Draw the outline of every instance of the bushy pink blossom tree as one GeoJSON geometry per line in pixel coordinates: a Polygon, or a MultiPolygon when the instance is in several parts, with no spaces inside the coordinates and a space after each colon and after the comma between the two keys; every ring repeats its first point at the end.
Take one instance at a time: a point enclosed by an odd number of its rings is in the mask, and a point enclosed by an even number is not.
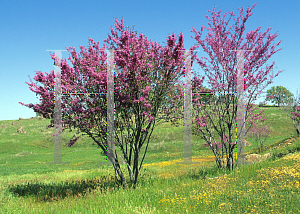
{"type": "MultiPolygon", "coordinates": [[[[184,75],[183,69],[185,50],[183,44],[184,39],[182,33],[179,36],[179,40],[176,45],[177,39],[174,34],[167,39],[167,44],[164,48],[156,43],[150,42],[141,33],[138,38],[135,32],[124,28],[123,19],[120,24],[116,19],[115,32],[111,27],[111,34],[104,42],[110,45],[109,49],[114,50],[114,54],[116,70],[114,91],[115,113],[115,144],[122,152],[122,157],[128,170],[130,181],[130,187],[136,188],[139,172],[146,154],[152,132],[160,120],[156,118],[165,98],[177,80],[184,75]],[[138,158],[143,155],[141,150],[146,141],[146,147],[142,159],[138,158]],[[119,37],[117,30],[121,33],[119,37]],[[133,115],[135,120],[133,125],[133,115]]],[[[92,44],[87,53],[86,48],[81,46],[81,57],[77,55],[75,48],[66,49],[71,52],[73,68],[69,66],[65,60],[61,60],[61,85],[63,93],[69,92],[85,94],[74,94],[62,97],[62,121],[71,131],[72,127],[78,130],[77,134],[89,135],[105,154],[107,150],[107,116],[106,96],[96,95],[89,93],[99,93],[107,91],[107,74],[108,66],[106,62],[105,44],[99,49],[99,44],[89,39],[92,44]]],[[[28,83],[30,90],[41,96],[41,103],[35,105],[21,103],[47,118],[51,119],[50,127],[54,125],[54,97],[55,77],[54,70],[49,74],[37,73],[34,79],[45,86],[39,86],[32,82],[28,83]]],[[[116,150],[114,150],[114,159],[110,160],[114,166],[116,181],[124,187],[129,187],[121,168],[116,150]]],[[[76,138],[71,140],[69,146],[73,145],[79,137],[73,136],[76,138]]],[[[195,59],[193,52],[195,45],[189,49],[195,59]]],[[[166,120],[173,117],[166,116],[160,119],[166,120]]],[[[54,54],[50,57],[55,60],[56,56],[54,54]]],[[[201,85],[202,81],[196,83],[201,85]]]]}

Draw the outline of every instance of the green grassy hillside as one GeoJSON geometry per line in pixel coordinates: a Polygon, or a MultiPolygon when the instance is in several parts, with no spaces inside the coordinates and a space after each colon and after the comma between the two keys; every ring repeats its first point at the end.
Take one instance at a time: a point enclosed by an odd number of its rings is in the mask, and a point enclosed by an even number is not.
{"type": "MultiPolygon", "coordinates": [[[[76,132],[65,131],[62,135],[63,149],[62,160],[71,164],[60,165],[46,164],[46,162],[53,162],[54,157],[53,136],[54,130],[46,128],[50,121],[46,119],[35,118],[31,119],[11,121],[0,121],[0,176],[0,213],[299,213],[299,209],[300,149],[300,139],[293,137],[296,133],[292,121],[277,107],[264,108],[267,119],[266,124],[271,128],[271,137],[265,142],[266,148],[261,154],[271,153],[272,157],[265,161],[249,165],[243,165],[232,172],[224,171],[217,169],[212,151],[208,148],[203,146],[204,141],[193,134],[193,160],[200,164],[175,164],[183,160],[184,137],[184,126],[175,127],[167,123],[158,126],[153,132],[147,153],[138,183],[138,190],[125,190],[117,188],[114,182],[114,171],[112,166],[97,164],[105,161],[100,149],[86,136],[79,139],[73,147],[67,147],[69,141],[76,132]],[[18,131],[19,127],[23,127],[24,133],[18,131]]],[[[252,145],[244,147],[246,154],[258,153],[253,139],[246,138],[252,145]]],[[[126,174],[126,168],[122,166],[126,174]]]]}

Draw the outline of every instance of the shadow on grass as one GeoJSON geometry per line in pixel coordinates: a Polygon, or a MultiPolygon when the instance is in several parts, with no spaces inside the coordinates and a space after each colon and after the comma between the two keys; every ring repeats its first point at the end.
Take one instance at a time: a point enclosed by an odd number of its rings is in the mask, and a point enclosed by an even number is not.
{"type": "Polygon", "coordinates": [[[237,165],[236,167],[235,165],[233,170],[229,170],[226,168],[223,169],[219,168],[218,167],[215,162],[212,163],[204,167],[202,167],[197,170],[191,170],[187,172],[187,174],[178,176],[181,177],[183,179],[190,179],[188,178],[195,180],[204,180],[213,177],[217,177],[225,174],[229,175],[231,173],[235,170],[236,170],[237,165]]]}
{"type": "Polygon", "coordinates": [[[8,191],[12,192],[13,195],[19,197],[36,197],[38,201],[43,202],[49,202],[65,198],[72,195],[75,196],[83,196],[88,194],[92,192],[99,191],[102,193],[109,191],[117,190],[121,187],[114,181],[112,177],[110,179],[106,176],[101,176],[103,177],[97,178],[87,179],[78,181],[66,182],[56,184],[54,183],[49,184],[37,183],[32,184],[28,182],[27,184],[17,185],[9,185],[8,191]]]}

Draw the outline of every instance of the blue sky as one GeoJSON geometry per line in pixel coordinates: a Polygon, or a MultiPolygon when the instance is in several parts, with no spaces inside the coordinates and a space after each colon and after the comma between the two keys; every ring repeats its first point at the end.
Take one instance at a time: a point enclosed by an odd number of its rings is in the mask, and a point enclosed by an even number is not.
{"type": "MultiPolygon", "coordinates": [[[[300,71],[298,67],[300,43],[298,39],[300,31],[298,27],[300,18],[299,11],[300,2],[296,0],[283,1],[263,0],[245,0],[204,1],[200,0],[188,1],[161,1],[156,0],[148,1],[117,1],[113,0],[107,1],[59,1],[55,0],[49,1],[2,1],[0,9],[0,33],[1,37],[0,44],[0,56],[1,70],[0,87],[1,91],[0,120],[14,120],[20,117],[27,118],[35,116],[34,111],[18,103],[19,102],[36,104],[40,101],[25,82],[30,82],[28,76],[34,78],[35,71],[48,72],[54,70],[53,61],[48,50],[65,50],[71,46],[76,48],[76,52],[80,52],[79,46],[88,46],[88,37],[100,42],[100,48],[110,32],[110,25],[114,28],[115,18],[119,21],[124,17],[124,25],[135,29],[138,34],[142,33],[149,39],[165,46],[166,38],[174,32],[177,37],[182,32],[184,36],[184,46],[187,50],[197,41],[193,39],[192,26],[199,32],[202,25],[208,27],[208,21],[205,15],[211,15],[206,10],[211,10],[216,4],[216,11],[222,9],[222,14],[234,10],[235,18],[239,16],[238,7],[244,6],[244,15],[247,7],[251,7],[254,3],[258,3],[253,10],[253,14],[246,23],[244,36],[248,32],[261,26],[260,32],[265,32],[268,27],[272,27],[271,34],[278,33],[279,36],[275,39],[275,44],[282,39],[282,43],[276,49],[283,48],[268,60],[267,65],[275,61],[274,74],[281,70],[285,70],[274,79],[274,83],[268,85],[265,91],[273,86],[282,85],[295,94],[300,88],[300,71]]],[[[196,64],[192,66],[199,75],[204,75],[204,71],[196,64]]],[[[198,57],[204,56],[209,57],[199,46],[198,57]]],[[[69,52],[64,51],[62,57],[67,58],[71,56],[69,52]]],[[[254,103],[257,103],[264,100],[263,96],[254,103]]],[[[203,37],[208,34],[205,29],[203,37]]],[[[233,24],[232,20],[229,25],[233,24]]]]}

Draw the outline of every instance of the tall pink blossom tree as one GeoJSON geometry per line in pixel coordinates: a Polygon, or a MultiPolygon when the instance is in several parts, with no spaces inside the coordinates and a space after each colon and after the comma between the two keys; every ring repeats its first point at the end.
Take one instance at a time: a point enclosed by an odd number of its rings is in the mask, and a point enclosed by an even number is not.
{"type": "MultiPolygon", "coordinates": [[[[235,16],[234,11],[229,12],[230,16],[229,20],[225,22],[226,13],[221,17],[221,10],[214,13],[215,7],[211,13],[212,19],[207,15],[209,28],[205,27],[209,32],[205,39],[201,41],[201,36],[203,31],[203,25],[200,31],[192,30],[196,36],[191,38],[196,39],[203,49],[209,56],[210,60],[205,57],[211,66],[208,66],[204,60],[196,57],[197,62],[204,71],[209,80],[210,88],[215,92],[222,94],[225,101],[221,104],[219,98],[215,105],[204,105],[201,100],[202,96],[193,95],[193,115],[196,126],[193,133],[202,137],[212,150],[216,158],[217,167],[224,168],[223,155],[226,154],[227,158],[227,169],[232,170],[234,165],[233,154],[234,150],[237,145],[233,135],[235,131],[237,112],[237,97],[231,94],[237,91],[237,83],[238,63],[237,50],[243,50],[245,56],[244,67],[245,119],[246,126],[245,135],[257,120],[262,121],[266,119],[261,116],[263,111],[257,114],[254,114],[255,107],[253,103],[262,92],[267,85],[272,83],[271,79],[275,77],[270,74],[270,80],[267,80],[267,76],[274,66],[275,62],[270,65],[267,65],[265,71],[260,67],[266,63],[271,56],[281,49],[275,51],[275,45],[270,43],[275,40],[278,34],[267,34],[272,28],[268,28],[262,35],[259,31],[261,27],[247,33],[245,39],[246,41],[242,44],[244,31],[246,30],[245,23],[252,14],[251,12],[256,4],[254,4],[251,8],[247,8],[247,13],[245,17],[243,15],[243,8],[238,8],[240,12],[240,17],[236,20],[234,17],[235,24],[227,28],[230,19],[235,16]],[[212,145],[218,145],[216,137],[220,137],[222,151],[217,149],[212,145]],[[266,42],[262,41],[266,36],[266,42]],[[261,85],[266,82],[265,86],[261,85]]],[[[192,85],[192,93],[198,92],[195,80],[192,85]]],[[[183,117],[183,112],[178,112],[176,119],[183,117]]],[[[179,87],[178,89],[183,97],[183,90],[179,87]]],[[[276,77],[282,71],[280,71],[274,76],[276,77]]],[[[281,41],[276,44],[278,47],[281,41]]],[[[240,132],[238,135],[244,134],[240,132]]]]}
{"type": "MultiPolygon", "coordinates": [[[[123,19],[120,24],[116,19],[115,30],[111,29],[111,34],[104,42],[110,45],[109,49],[114,50],[114,54],[116,70],[114,92],[115,110],[115,145],[120,148],[130,179],[130,187],[136,188],[139,173],[149,145],[149,140],[154,129],[161,121],[156,118],[165,98],[177,80],[184,75],[183,66],[185,58],[185,50],[183,44],[184,39],[182,33],[179,36],[179,40],[176,45],[177,39],[174,34],[167,39],[167,46],[163,48],[155,42],[149,43],[148,39],[141,34],[137,37],[136,33],[128,29],[124,30],[123,19]],[[143,155],[141,150],[146,141],[146,147],[143,155]],[[117,30],[121,33],[119,37],[117,30]],[[135,120],[133,125],[133,115],[135,120]]],[[[67,128],[75,128],[82,135],[89,135],[105,154],[108,148],[107,141],[107,109],[105,97],[88,93],[99,93],[107,91],[107,74],[108,66],[106,62],[105,44],[99,49],[99,44],[90,39],[92,44],[87,53],[86,48],[81,46],[81,57],[77,55],[75,48],[66,49],[72,54],[72,69],[65,60],[61,61],[62,92],[83,93],[85,94],[74,94],[62,97],[62,119],[67,128]]],[[[30,90],[41,96],[41,103],[35,105],[20,103],[32,109],[36,112],[51,120],[49,127],[53,127],[54,121],[54,97],[55,77],[54,70],[49,74],[37,73],[34,79],[45,86],[39,86],[32,82],[28,83],[30,90]]],[[[110,159],[113,165],[117,182],[127,189],[128,183],[121,169],[116,150],[114,150],[114,159],[110,159]]],[[[79,137],[75,137],[68,146],[73,145],[79,137]]],[[[193,46],[190,50],[194,60],[193,50],[197,47],[193,46]]],[[[173,117],[164,116],[161,120],[166,120],[173,117]]],[[[51,59],[56,59],[54,53],[51,59]]],[[[196,83],[201,85],[202,81],[196,83]]]]}

